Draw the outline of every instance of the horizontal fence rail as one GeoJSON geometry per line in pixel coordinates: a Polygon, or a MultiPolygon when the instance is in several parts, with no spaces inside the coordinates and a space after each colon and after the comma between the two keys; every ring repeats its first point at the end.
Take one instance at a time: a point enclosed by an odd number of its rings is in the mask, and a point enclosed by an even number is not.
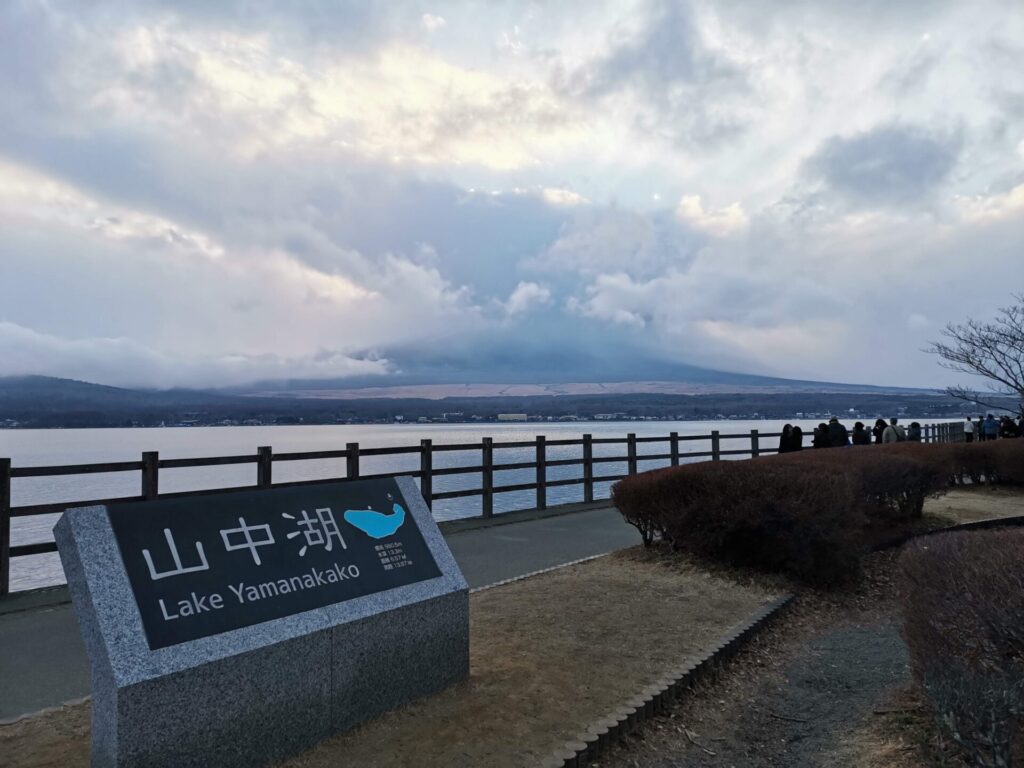
{"type": "MultiPolygon", "coordinates": [[[[638,436],[632,432],[621,438],[595,438],[588,433],[577,439],[548,439],[541,434],[532,440],[497,442],[486,436],[478,443],[436,444],[425,438],[416,446],[361,448],[358,443],[348,443],[344,449],[322,451],[274,453],[271,446],[259,447],[255,454],[215,457],[160,459],[158,452],[144,452],[139,461],[43,466],[13,467],[10,458],[0,458],[0,598],[10,593],[10,558],[57,552],[54,541],[11,546],[11,518],[58,513],[70,508],[123,502],[222,494],[235,491],[312,485],[341,480],[394,478],[407,475],[418,479],[427,507],[439,500],[481,496],[481,517],[493,517],[495,494],[535,490],[537,509],[547,509],[547,489],[582,484],[584,502],[594,502],[594,484],[612,482],[638,472],[639,462],[666,461],[672,466],[697,458],[716,460],[733,456],[757,456],[777,453],[777,448],[762,441],[777,441],[781,432],[761,433],[755,429],[748,432],[695,435],[638,436]],[[139,495],[11,506],[12,486],[17,479],[127,472],[140,472],[139,495]],[[255,464],[255,483],[250,485],[160,493],[160,470],[238,465],[255,464]],[[343,458],[346,473],[334,478],[280,482],[274,482],[275,463],[343,458]],[[361,472],[362,457],[400,455],[419,456],[419,469],[376,473],[361,472]],[[480,474],[480,487],[434,492],[434,477],[480,474]],[[448,467],[434,467],[434,453],[480,451],[481,463],[448,467]],[[531,482],[496,485],[495,472],[533,469],[536,478],[531,482]],[[534,459],[526,462],[495,462],[494,451],[502,449],[535,449],[534,459]],[[548,479],[549,467],[582,466],[580,478],[548,479]],[[548,459],[549,447],[580,446],[580,458],[548,459]],[[624,445],[625,455],[594,456],[595,445],[624,445]],[[601,464],[626,464],[627,474],[598,474],[601,464]],[[710,449],[680,453],[680,443],[707,442],[710,449]],[[639,445],[667,444],[668,450],[655,453],[638,453],[639,445]],[[749,446],[738,449],[721,447],[723,441],[746,440],[749,446]]],[[[926,424],[922,429],[922,442],[959,442],[964,440],[963,423],[926,424]]]]}

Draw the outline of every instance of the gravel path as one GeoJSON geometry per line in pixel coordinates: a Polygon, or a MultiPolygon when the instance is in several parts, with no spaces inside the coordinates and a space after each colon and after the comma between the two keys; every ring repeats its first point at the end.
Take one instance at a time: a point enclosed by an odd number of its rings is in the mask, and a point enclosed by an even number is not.
{"type": "Polygon", "coordinates": [[[795,659],[754,692],[751,699],[721,712],[719,717],[694,726],[701,732],[693,738],[716,753],[712,756],[688,743],[686,752],[651,762],[651,768],[798,766],[830,768],[850,765],[839,752],[839,740],[846,728],[864,718],[889,689],[904,682],[908,675],[906,650],[896,626],[890,623],[873,626],[840,628],[815,637],[797,652],[803,659],[795,659]]]}
{"type": "Polygon", "coordinates": [[[880,557],[866,583],[856,592],[840,596],[802,595],[792,613],[746,648],[718,679],[682,701],[668,716],[652,721],[611,755],[599,762],[601,768],[756,768],[782,766],[789,768],[848,768],[858,763],[848,752],[848,734],[869,719],[891,691],[909,681],[908,656],[899,628],[889,577],[890,557],[880,557]]]}

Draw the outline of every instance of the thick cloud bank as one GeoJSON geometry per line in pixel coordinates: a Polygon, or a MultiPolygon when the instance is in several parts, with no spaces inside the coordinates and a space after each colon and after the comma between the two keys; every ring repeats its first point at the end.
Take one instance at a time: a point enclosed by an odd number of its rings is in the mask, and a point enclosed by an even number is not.
{"type": "Polygon", "coordinates": [[[1016,75],[1024,52],[1024,10],[1010,3],[876,3],[856,13],[826,2],[568,2],[564,3],[158,2],[57,3],[14,0],[0,8],[0,374],[44,373],[118,384],[216,386],[279,378],[385,377],[413,368],[551,381],[668,370],[682,364],[804,379],[926,386],[946,384],[946,374],[921,350],[947,321],[988,314],[1024,284],[1024,89],[1016,75]]]}

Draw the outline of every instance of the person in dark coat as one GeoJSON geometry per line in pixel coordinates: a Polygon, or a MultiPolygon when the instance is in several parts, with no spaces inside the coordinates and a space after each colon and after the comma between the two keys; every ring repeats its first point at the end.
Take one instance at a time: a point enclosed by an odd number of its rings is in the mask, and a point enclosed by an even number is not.
{"type": "Polygon", "coordinates": [[[872,440],[872,433],[868,431],[863,423],[858,421],[855,424],[851,434],[851,438],[853,445],[870,445],[872,440]]]}
{"type": "Polygon", "coordinates": [[[848,431],[846,427],[840,423],[837,417],[831,417],[828,427],[828,436],[830,447],[841,447],[848,446],[850,443],[848,431]]]}
{"type": "Polygon", "coordinates": [[[814,449],[830,447],[829,432],[828,424],[820,423],[814,430],[812,443],[814,449]]]}
{"type": "Polygon", "coordinates": [[[907,433],[907,441],[921,442],[922,436],[922,429],[921,424],[915,421],[910,424],[907,433]]]}
{"type": "Polygon", "coordinates": [[[882,444],[882,437],[887,425],[884,419],[877,418],[874,426],[871,431],[871,432],[874,437],[874,444],[882,444]]]}
{"type": "Polygon", "coordinates": [[[791,424],[785,424],[780,437],[778,451],[779,454],[788,453],[793,451],[793,428],[791,424]]]}
{"type": "Polygon", "coordinates": [[[982,439],[986,441],[996,440],[998,436],[999,424],[991,413],[988,413],[982,424],[982,439]]]}
{"type": "Polygon", "coordinates": [[[794,425],[792,432],[792,450],[795,452],[802,451],[803,447],[802,440],[803,442],[803,433],[802,428],[798,425],[794,425]]]}

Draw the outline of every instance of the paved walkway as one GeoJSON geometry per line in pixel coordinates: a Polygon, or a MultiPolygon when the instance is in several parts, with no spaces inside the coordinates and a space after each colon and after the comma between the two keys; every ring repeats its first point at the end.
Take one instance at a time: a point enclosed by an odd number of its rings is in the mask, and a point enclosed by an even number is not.
{"type": "MultiPolygon", "coordinates": [[[[626,524],[613,508],[604,507],[561,515],[446,533],[446,539],[471,587],[481,586],[547,567],[637,544],[640,540],[636,530],[626,524]]],[[[0,615],[0,722],[86,696],[90,690],[88,665],[74,615],[69,603],[55,606],[0,615]]]]}

